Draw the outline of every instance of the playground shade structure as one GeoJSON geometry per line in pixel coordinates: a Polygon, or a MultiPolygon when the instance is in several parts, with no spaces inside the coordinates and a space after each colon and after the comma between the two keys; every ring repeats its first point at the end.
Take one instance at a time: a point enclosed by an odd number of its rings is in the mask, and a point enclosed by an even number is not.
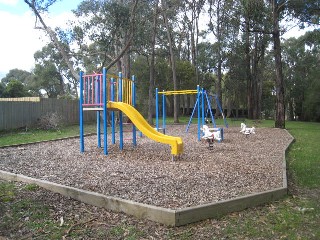
{"type": "Polygon", "coordinates": [[[135,108],[128,104],[123,102],[108,102],[107,105],[107,109],[112,110],[119,110],[126,114],[126,115],[132,122],[144,135],[153,140],[160,143],[167,144],[171,146],[171,154],[176,155],[181,154],[183,151],[183,143],[181,138],[167,135],[161,133],[151,126],[148,123],[144,118],[135,108]]]}

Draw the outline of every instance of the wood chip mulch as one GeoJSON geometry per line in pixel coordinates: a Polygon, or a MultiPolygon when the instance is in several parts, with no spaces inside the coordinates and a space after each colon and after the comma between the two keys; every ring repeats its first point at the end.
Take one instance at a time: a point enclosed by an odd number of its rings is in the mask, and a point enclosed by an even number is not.
{"type": "MultiPolygon", "coordinates": [[[[24,175],[65,185],[134,201],[173,209],[177,209],[225,200],[245,195],[283,187],[283,170],[284,152],[293,139],[286,130],[273,128],[256,128],[256,133],[246,136],[240,133],[240,127],[224,128],[224,141],[220,143],[215,142],[212,149],[208,148],[207,141],[197,141],[197,125],[192,125],[186,134],[186,125],[168,125],[165,134],[182,137],[184,144],[184,152],[179,160],[172,161],[170,145],[157,143],[145,137],[137,137],[138,147],[133,147],[130,140],[126,140],[123,151],[119,149],[119,139],[115,145],[111,145],[111,135],[108,141],[108,155],[103,155],[103,149],[97,147],[97,141],[96,136],[85,137],[85,153],[80,153],[79,146],[79,138],[67,139],[58,141],[46,142],[0,149],[0,169],[6,171],[24,175]]],[[[125,138],[130,138],[130,133],[125,133],[125,138]]]]}

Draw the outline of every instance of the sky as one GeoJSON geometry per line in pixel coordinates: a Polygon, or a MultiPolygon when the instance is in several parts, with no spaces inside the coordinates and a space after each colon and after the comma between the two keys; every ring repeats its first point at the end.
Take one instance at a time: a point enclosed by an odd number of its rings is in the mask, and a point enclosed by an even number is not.
{"type": "MultiPolygon", "coordinates": [[[[23,0],[0,0],[0,30],[1,34],[0,41],[0,80],[12,69],[17,68],[22,70],[31,71],[35,64],[33,56],[35,52],[45,46],[49,39],[44,34],[41,30],[34,30],[35,18],[28,6],[23,0]]],[[[46,20],[48,25],[52,27],[60,26],[61,27],[66,26],[67,21],[73,17],[71,10],[75,9],[82,0],[60,0],[49,9],[50,13],[46,20]]]]}
{"type": "MultiPolygon", "coordinates": [[[[40,50],[49,41],[48,37],[44,35],[43,31],[34,29],[35,18],[26,3],[22,0],[0,0],[0,30],[1,34],[0,41],[0,80],[12,69],[18,68],[19,69],[31,72],[35,64],[33,56],[36,51],[40,50]]],[[[75,9],[82,0],[60,0],[49,9],[50,14],[45,20],[47,24],[53,28],[58,26],[61,27],[66,26],[67,21],[73,17],[71,10],[75,9]]],[[[285,35],[286,38],[291,37],[296,37],[302,34],[302,32],[297,32],[297,30],[293,30],[285,35]]]]}

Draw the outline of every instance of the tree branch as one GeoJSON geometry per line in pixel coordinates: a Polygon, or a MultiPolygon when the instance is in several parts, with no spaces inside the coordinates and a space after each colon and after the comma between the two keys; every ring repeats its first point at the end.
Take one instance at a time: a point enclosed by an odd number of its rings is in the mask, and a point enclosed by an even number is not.
{"type": "Polygon", "coordinates": [[[57,49],[58,49],[71,72],[72,76],[76,79],[79,80],[79,76],[78,72],[74,70],[73,64],[70,60],[68,54],[64,49],[55,33],[50,27],[46,25],[37,8],[36,9],[35,1],[33,0],[32,1],[24,0],[24,2],[28,5],[35,15],[36,16],[35,29],[40,29],[46,32],[49,36],[51,40],[57,49]],[[38,19],[43,27],[36,26],[38,19]]]}
{"type": "Polygon", "coordinates": [[[135,16],[138,3],[139,0],[135,0],[134,5],[132,9],[130,23],[131,21],[131,27],[129,41],[128,39],[127,43],[122,49],[116,58],[110,63],[106,66],[106,69],[108,69],[112,67],[115,63],[119,61],[119,60],[124,54],[127,51],[131,44],[134,34],[135,16]]]}

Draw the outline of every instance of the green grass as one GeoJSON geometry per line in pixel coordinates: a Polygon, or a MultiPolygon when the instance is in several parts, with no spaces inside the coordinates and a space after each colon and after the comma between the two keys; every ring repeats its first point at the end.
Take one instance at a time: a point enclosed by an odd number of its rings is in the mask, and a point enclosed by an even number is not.
{"type": "MultiPolygon", "coordinates": [[[[50,239],[61,239],[67,226],[59,227],[57,232],[57,221],[50,217],[50,207],[40,200],[32,199],[28,197],[28,196],[22,199],[16,199],[16,195],[17,191],[21,191],[21,189],[18,189],[14,184],[10,183],[0,183],[0,188],[6,188],[8,193],[14,193],[14,197],[13,197],[8,201],[3,201],[3,199],[0,199],[0,212],[5,213],[4,215],[0,214],[0,237],[2,232],[4,233],[16,236],[15,234],[18,234],[16,230],[21,229],[27,233],[27,239],[31,239],[31,237],[43,236],[48,235],[45,233],[50,233],[50,239]]],[[[27,185],[24,189],[28,191],[27,189],[33,189],[30,191],[35,191],[33,184],[32,186],[27,185]]]]}
{"type": "Polygon", "coordinates": [[[3,183],[5,184],[0,184],[0,202],[9,202],[13,200],[15,196],[15,190],[14,186],[16,186],[12,183],[3,183]]]}
{"type": "MultiPolygon", "coordinates": [[[[28,131],[23,130],[3,131],[0,132],[0,147],[10,145],[17,144],[30,143],[40,141],[50,140],[67,137],[79,135],[79,125],[68,126],[62,127],[58,130],[50,130],[46,131],[37,129],[28,129],[28,131]]],[[[96,132],[96,124],[85,124],[85,133],[92,133],[96,132]]]]}
{"type": "Polygon", "coordinates": [[[288,121],[287,126],[288,131],[293,135],[295,139],[295,143],[291,147],[288,153],[287,157],[290,171],[293,175],[295,182],[301,186],[311,188],[320,188],[320,146],[319,148],[320,140],[320,124],[318,123],[289,122],[288,121]]]}
{"type": "MultiPolygon", "coordinates": [[[[100,239],[143,239],[150,235],[154,238],[169,239],[277,239],[320,239],[320,150],[319,146],[320,132],[320,123],[292,122],[286,122],[286,129],[295,137],[295,141],[291,146],[286,157],[289,175],[290,186],[294,186],[293,194],[284,199],[261,207],[253,208],[227,215],[218,220],[209,220],[177,228],[164,227],[154,223],[152,231],[148,232],[139,219],[126,222],[120,221],[108,228],[85,224],[74,227],[68,236],[73,239],[83,238],[100,239]]],[[[23,187],[12,183],[0,182],[0,236],[7,236],[16,232],[21,229],[30,233],[34,232],[33,237],[52,239],[61,239],[69,227],[77,223],[71,219],[60,227],[55,216],[54,206],[48,206],[44,200],[29,198],[27,193],[22,198],[17,195],[21,192],[36,192],[42,189],[31,183],[23,187]]],[[[0,140],[2,144],[4,138],[8,135],[6,142],[12,144],[71,136],[78,134],[78,126],[71,126],[61,129],[60,133],[54,133],[36,130],[30,134],[22,134],[18,132],[3,133],[0,140]],[[24,137],[33,134],[32,138],[24,137]],[[14,139],[9,142],[9,138],[14,139]]],[[[274,121],[255,121],[245,120],[248,126],[254,125],[258,127],[274,127],[274,121]]],[[[240,127],[241,121],[229,121],[229,126],[240,127]]],[[[86,127],[87,131],[95,132],[95,124],[86,127]]],[[[223,126],[223,121],[219,118],[216,124],[223,126]]],[[[183,117],[180,121],[186,123],[189,119],[183,117]]],[[[171,123],[173,119],[168,119],[167,123],[171,123]]]]}
{"type": "Polygon", "coordinates": [[[319,203],[314,200],[307,200],[303,198],[299,198],[290,198],[256,209],[247,210],[242,213],[235,213],[222,218],[222,221],[225,221],[229,223],[222,234],[228,238],[233,239],[281,239],[319,239],[320,235],[320,229],[318,229],[320,212],[319,203]],[[304,213],[303,209],[308,209],[304,213]]]}
{"type": "Polygon", "coordinates": [[[108,238],[117,239],[123,239],[124,235],[126,240],[131,240],[139,239],[145,236],[145,233],[132,226],[128,225],[119,225],[110,229],[108,233],[107,232],[108,238]]]}

